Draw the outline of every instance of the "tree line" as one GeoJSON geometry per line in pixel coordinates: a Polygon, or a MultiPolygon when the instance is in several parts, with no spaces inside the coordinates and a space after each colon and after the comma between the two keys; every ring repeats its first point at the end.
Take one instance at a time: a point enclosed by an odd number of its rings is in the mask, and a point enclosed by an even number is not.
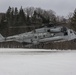
{"type": "Polygon", "coordinates": [[[61,17],[56,15],[56,13],[52,10],[47,10],[39,8],[30,7],[24,8],[22,8],[22,5],[19,10],[17,7],[10,7],[9,5],[9,7],[6,12],[6,13],[3,14],[0,21],[0,33],[4,34],[6,37],[9,33],[11,36],[13,32],[14,34],[20,32],[18,33],[22,32],[23,28],[26,28],[23,30],[30,31],[35,28],[37,28],[43,25],[43,24],[47,24],[51,23],[55,25],[59,25],[58,24],[67,26],[67,25],[75,30],[76,30],[76,9],[73,14],[72,12],[72,16],[69,16],[68,19],[64,18],[63,16],[61,17]]]}

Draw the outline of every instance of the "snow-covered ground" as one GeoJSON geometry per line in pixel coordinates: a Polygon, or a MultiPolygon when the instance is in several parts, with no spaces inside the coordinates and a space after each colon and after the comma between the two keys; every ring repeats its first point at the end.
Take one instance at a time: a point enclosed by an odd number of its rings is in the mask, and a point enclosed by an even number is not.
{"type": "Polygon", "coordinates": [[[29,53],[27,49],[26,52],[24,48],[24,50],[18,49],[10,49],[12,50],[8,49],[0,49],[0,75],[76,75],[76,52],[75,50],[71,51],[72,50],[66,51],[59,51],[61,50],[57,51],[56,50],[52,51],[48,50],[49,51],[43,50],[40,51],[36,50],[37,51],[33,50],[29,50],[29,53]],[[32,51],[32,53],[30,52],[32,51]],[[23,53],[20,53],[21,52],[23,53]]]}

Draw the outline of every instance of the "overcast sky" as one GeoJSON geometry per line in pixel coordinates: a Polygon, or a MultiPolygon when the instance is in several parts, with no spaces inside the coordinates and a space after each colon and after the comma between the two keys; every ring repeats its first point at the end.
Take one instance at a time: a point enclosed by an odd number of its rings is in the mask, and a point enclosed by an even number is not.
{"type": "Polygon", "coordinates": [[[23,8],[32,6],[35,7],[40,7],[47,10],[50,9],[51,9],[57,13],[55,14],[62,16],[66,16],[71,12],[73,12],[76,7],[76,0],[0,0],[0,12],[5,12],[9,6],[14,7],[18,7],[19,9],[22,5],[23,7],[23,8]]]}

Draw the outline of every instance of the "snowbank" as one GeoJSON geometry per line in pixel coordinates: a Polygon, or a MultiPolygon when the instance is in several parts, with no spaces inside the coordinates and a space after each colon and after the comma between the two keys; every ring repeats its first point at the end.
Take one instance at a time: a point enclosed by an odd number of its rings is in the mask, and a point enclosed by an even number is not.
{"type": "MultiPolygon", "coordinates": [[[[51,53],[47,54],[48,53],[35,55],[34,54],[32,55],[19,55],[21,54],[17,55],[10,55],[6,54],[4,55],[0,54],[0,75],[76,75],[76,51],[72,50],[74,51],[70,51],[71,50],[67,51],[64,51],[63,53],[63,51],[55,53],[51,53]]],[[[16,51],[20,49],[18,49],[13,50],[16,51]]],[[[2,50],[1,48],[0,51],[2,50]]],[[[5,49],[8,50],[10,49],[5,49]]]]}

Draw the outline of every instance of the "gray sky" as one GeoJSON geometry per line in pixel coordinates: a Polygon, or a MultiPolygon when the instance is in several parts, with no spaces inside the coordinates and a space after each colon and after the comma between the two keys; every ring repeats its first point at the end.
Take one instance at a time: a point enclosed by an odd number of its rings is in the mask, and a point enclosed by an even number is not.
{"type": "Polygon", "coordinates": [[[5,12],[8,8],[9,6],[14,7],[18,7],[19,9],[22,5],[23,7],[23,8],[32,6],[35,7],[40,7],[47,10],[50,9],[51,9],[57,13],[55,14],[62,16],[66,16],[71,12],[73,12],[76,7],[76,0],[0,0],[0,12],[5,12]]]}

